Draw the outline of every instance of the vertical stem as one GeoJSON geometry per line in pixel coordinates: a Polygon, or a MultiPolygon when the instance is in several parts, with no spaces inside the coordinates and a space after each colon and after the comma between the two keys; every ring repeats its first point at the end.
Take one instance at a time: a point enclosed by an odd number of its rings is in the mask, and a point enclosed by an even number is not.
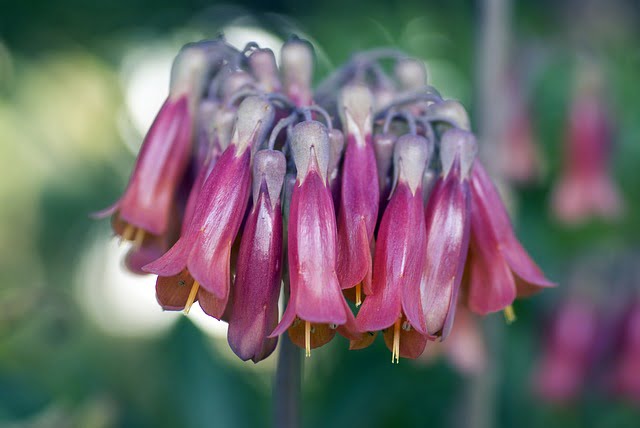
{"type": "MultiPolygon", "coordinates": [[[[279,428],[298,428],[300,425],[300,414],[301,382],[302,365],[301,352],[291,341],[288,334],[283,334],[279,339],[279,351],[273,392],[274,420],[274,427],[279,428]]],[[[288,304],[289,294],[289,283],[288,264],[285,259],[283,266],[283,275],[284,285],[283,289],[285,305],[288,304]]],[[[285,212],[288,213],[288,205],[285,212]]],[[[285,216],[285,220],[288,220],[288,216],[285,216]]]]}
{"type": "MultiPolygon", "coordinates": [[[[476,110],[478,121],[479,156],[494,180],[500,185],[501,181],[499,166],[496,162],[498,158],[494,153],[499,150],[500,140],[505,136],[505,121],[507,105],[505,86],[507,71],[508,42],[510,30],[511,4],[510,0],[480,0],[478,13],[476,59],[476,80],[477,94],[476,110]]],[[[462,403],[464,407],[457,422],[461,427],[488,428],[496,426],[495,415],[498,411],[497,398],[501,364],[499,356],[503,354],[504,322],[501,316],[487,317],[483,322],[482,328],[488,351],[487,366],[483,372],[473,376],[464,392],[462,403]]]]}

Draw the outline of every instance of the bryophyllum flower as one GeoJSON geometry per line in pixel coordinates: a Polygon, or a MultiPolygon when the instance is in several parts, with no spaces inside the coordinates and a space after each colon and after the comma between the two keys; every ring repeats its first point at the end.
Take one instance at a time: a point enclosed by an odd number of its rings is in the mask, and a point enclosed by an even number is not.
{"type": "Polygon", "coordinates": [[[197,105],[203,94],[211,74],[220,67],[232,49],[222,41],[212,41],[186,45],[177,56],[172,66],[169,94],[145,138],[128,185],[122,197],[111,207],[98,214],[98,216],[114,215],[114,231],[125,240],[133,240],[136,246],[141,246],[146,235],[160,236],[166,234],[169,229],[177,191],[186,171],[192,147],[193,129],[197,105]]]}
{"type": "MultiPolygon", "coordinates": [[[[386,344],[392,352],[392,361],[398,362],[400,357],[415,358],[423,352],[428,338],[424,333],[424,317],[419,307],[411,312],[412,318],[406,309],[416,307],[406,299],[419,298],[419,284],[424,271],[426,256],[426,231],[423,206],[422,183],[423,172],[433,152],[433,145],[423,137],[415,135],[406,135],[399,138],[395,146],[394,161],[395,188],[383,215],[377,238],[373,270],[373,282],[371,291],[363,302],[356,319],[358,329],[362,332],[371,332],[383,330],[386,344]]],[[[360,348],[361,344],[352,344],[352,348],[360,348]]]]}
{"type": "Polygon", "coordinates": [[[623,210],[623,202],[609,172],[609,163],[613,146],[612,125],[606,109],[600,73],[592,67],[585,70],[579,77],[577,90],[570,108],[568,131],[565,140],[564,160],[562,173],[554,189],[552,197],[552,211],[559,220],[568,224],[579,224],[592,217],[599,217],[610,220],[619,217],[623,210]]]}
{"type": "Polygon", "coordinates": [[[427,234],[426,253],[426,262],[418,291],[411,288],[412,294],[406,298],[413,304],[408,312],[409,319],[417,320],[421,310],[426,324],[425,333],[434,336],[441,336],[442,340],[448,335],[453,322],[458,294],[468,251],[471,219],[469,178],[477,150],[475,139],[469,132],[454,128],[446,132],[441,138],[440,153],[442,171],[429,198],[425,211],[425,218],[427,234]]]}
{"type": "Polygon", "coordinates": [[[280,293],[282,260],[282,240],[283,236],[280,197],[286,170],[286,160],[281,151],[261,150],[256,153],[253,168],[253,206],[246,221],[239,250],[233,300],[230,307],[228,337],[230,348],[243,360],[251,359],[256,363],[270,355],[276,347],[277,338],[267,338],[278,322],[278,298],[280,293]]]}
{"type": "Polygon", "coordinates": [[[115,231],[137,242],[125,261],[131,270],[157,273],[156,298],[164,310],[188,310],[196,300],[207,315],[229,322],[228,344],[241,359],[257,362],[272,354],[280,334],[285,333],[308,354],[340,333],[349,339],[353,350],[369,345],[380,329],[396,363],[400,357],[415,358],[423,352],[427,341],[448,335],[456,305],[470,302],[482,311],[497,310],[511,302],[514,288],[519,295],[548,284],[519,245],[493,187],[477,162],[468,117],[460,102],[445,99],[428,84],[425,63],[390,48],[359,53],[313,90],[314,52],[309,43],[293,36],[282,48],[279,68],[272,51],[250,42],[240,51],[219,40],[185,47],[174,67],[170,96],[148,136],[129,187],[144,217],[170,219],[163,229],[132,221],[124,196],[113,217],[115,231]],[[472,243],[465,300],[457,298],[471,232],[472,243]],[[356,321],[344,296],[365,298],[356,321]],[[288,304],[279,324],[276,313],[281,283],[288,304]],[[477,282],[489,278],[494,285],[486,292],[477,282]],[[492,273],[507,270],[511,283],[492,273]],[[391,67],[382,66],[381,60],[392,61],[391,67]],[[437,150],[440,160],[430,158],[437,150]]]}
{"type": "Polygon", "coordinates": [[[545,341],[543,355],[533,379],[535,389],[538,395],[545,400],[555,402],[567,402],[576,398],[585,382],[593,360],[594,353],[598,339],[598,328],[599,318],[593,303],[579,297],[570,299],[560,306],[551,324],[545,341]]]}
{"type": "Polygon", "coordinates": [[[504,309],[508,319],[514,317],[510,306],[516,297],[524,297],[533,294],[542,288],[556,286],[547,279],[516,238],[507,212],[495,187],[481,163],[477,159],[472,168],[471,181],[471,237],[465,277],[465,299],[470,310],[481,315],[504,309]]]}
{"type": "Polygon", "coordinates": [[[621,327],[621,332],[615,355],[610,378],[611,386],[615,394],[624,397],[637,404],[640,403],[640,300],[636,295],[625,314],[621,327]]]}
{"type": "Polygon", "coordinates": [[[339,105],[343,126],[346,131],[347,142],[343,165],[342,183],[340,197],[340,206],[338,210],[338,247],[337,270],[338,278],[343,289],[356,287],[356,306],[361,304],[361,286],[367,295],[371,293],[372,258],[371,253],[374,231],[378,216],[379,190],[375,184],[378,178],[375,154],[372,138],[372,96],[366,86],[346,86],[342,92],[339,105]]]}
{"type": "Polygon", "coordinates": [[[274,115],[273,107],[264,98],[253,96],[244,99],[239,107],[234,131],[230,146],[224,152],[204,182],[190,223],[175,245],[161,258],[146,266],[145,270],[163,277],[171,277],[181,274],[186,268],[193,281],[190,294],[186,306],[187,311],[195,299],[200,287],[213,295],[217,303],[203,309],[216,318],[222,318],[229,297],[230,279],[230,262],[231,248],[240,227],[249,198],[251,183],[251,174],[250,165],[252,148],[259,145],[265,138],[265,134],[271,126],[274,115]]]}
{"type": "MultiPolygon", "coordinates": [[[[311,349],[323,345],[333,337],[338,326],[349,325],[346,327],[353,330],[354,324],[353,316],[342,294],[336,273],[336,229],[335,214],[331,196],[327,184],[328,165],[330,154],[330,143],[326,127],[317,121],[306,121],[295,126],[292,131],[291,146],[294,160],[297,170],[297,178],[291,197],[288,227],[288,257],[290,284],[290,299],[282,319],[271,336],[280,335],[288,329],[304,325],[304,347],[308,357],[311,349]]],[[[300,336],[295,332],[290,335],[294,343],[300,345],[300,336]]]]}

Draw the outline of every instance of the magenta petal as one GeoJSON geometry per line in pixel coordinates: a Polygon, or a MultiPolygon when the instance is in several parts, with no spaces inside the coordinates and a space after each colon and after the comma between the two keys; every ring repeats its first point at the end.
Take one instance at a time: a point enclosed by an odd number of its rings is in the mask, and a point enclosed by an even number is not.
{"type": "Polygon", "coordinates": [[[547,280],[540,269],[530,257],[515,236],[509,217],[497,191],[481,163],[477,161],[473,166],[471,183],[474,203],[478,211],[486,214],[485,222],[492,228],[499,243],[501,253],[514,273],[527,284],[536,287],[552,287],[556,285],[547,280]]]}
{"type": "MultiPolygon", "coordinates": [[[[342,304],[343,296],[335,273],[336,251],[336,230],[333,206],[330,194],[321,177],[312,166],[303,183],[297,183],[293,191],[290,209],[288,244],[291,287],[296,289],[295,304],[297,314],[300,318],[314,323],[343,324],[347,321],[347,314],[342,304]]],[[[315,156],[311,162],[315,163],[315,156]]]]}
{"type": "Polygon", "coordinates": [[[476,196],[472,194],[471,236],[467,261],[469,272],[469,280],[467,292],[467,304],[470,310],[481,315],[501,310],[511,304],[516,297],[516,284],[508,264],[500,252],[500,246],[494,233],[488,218],[490,214],[477,204],[476,196]]]}
{"type": "Polygon", "coordinates": [[[176,99],[168,98],[159,112],[143,143],[127,189],[118,203],[119,216],[128,223],[155,235],[162,235],[167,229],[176,191],[186,168],[191,147],[193,120],[188,104],[187,96],[183,95],[176,99]]]}
{"type": "Polygon", "coordinates": [[[337,273],[342,288],[350,288],[361,282],[365,281],[365,293],[370,294],[371,246],[375,224],[377,220],[379,199],[379,188],[371,185],[378,180],[374,150],[369,137],[364,146],[359,145],[350,134],[344,159],[342,178],[341,197],[338,220],[338,248],[337,273]]]}
{"type": "Polygon", "coordinates": [[[169,277],[174,276],[181,272],[187,266],[187,260],[192,249],[193,244],[185,238],[180,238],[164,255],[156,260],[142,267],[143,271],[161,276],[169,277]]]}
{"type": "Polygon", "coordinates": [[[236,280],[234,286],[234,296],[229,319],[228,341],[233,351],[243,360],[253,359],[254,363],[269,355],[275,347],[276,339],[267,339],[267,335],[273,330],[278,320],[278,299],[280,292],[282,256],[282,221],[280,204],[278,198],[276,205],[272,207],[266,182],[262,180],[262,185],[259,196],[248,218],[243,232],[238,259],[236,280]]]}
{"type": "Polygon", "coordinates": [[[219,320],[227,320],[228,304],[231,297],[229,292],[224,298],[220,299],[201,287],[197,293],[197,299],[202,310],[208,315],[219,320]]]}
{"type": "Polygon", "coordinates": [[[470,193],[467,181],[459,179],[459,160],[455,160],[451,172],[437,184],[433,191],[426,209],[426,218],[427,238],[425,278],[420,284],[423,310],[428,333],[432,335],[441,334],[445,338],[451,326],[455,311],[456,302],[468,250],[470,230],[470,193]]]}
{"type": "Polygon", "coordinates": [[[424,323],[421,317],[419,303],[416,311],[412,311],[412,307],[407,305],[407,298],[420,302],[418,285],[424,268],[426,233],[422,203],[421,187],[414,194],[405,182],[401,181],[397,186],[391,199],[383,215],[379,230],[374,261],[374,271],[372,293],[365,299],[357,317],[358,328],[363,332],[381,330],[391,326],[402,316],[403,307],[414,315],[409,321],[422,332],[424,323]]]}
{"type": "Polygon", "coordinates": [[[229,262],[231,247],[240,227],[248,201],[251,186],[250,171],[250,151],[246,150],[236,158],[236,148],[233,144],[223,154],[205,182],[196,206],[193,220],[187,232],[187,237],[195,236],[193,248],[187,264],[190,273],[203,287],[221,299],[227,295],[229,288],[229,262]]]}

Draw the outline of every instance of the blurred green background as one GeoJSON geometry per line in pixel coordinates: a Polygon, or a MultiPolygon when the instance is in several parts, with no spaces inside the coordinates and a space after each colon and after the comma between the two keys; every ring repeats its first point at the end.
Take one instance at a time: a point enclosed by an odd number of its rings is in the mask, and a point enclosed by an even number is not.
{"type": "MultiPolygon", "coordinates": [[[[293,31],[312,39],[318,50],[318,79],[358,50],[393,45],[427,61],[433,85],[472,108],[479,1],[340,1],[304,2],[282,1],[217,4],[213,1],[130,0],[126,1],[32,1],[3,3],[0,22],[0,427],[250,427],[271,425],[272,380],[276,355],[257,365],[240,362],[227,347],[224,327],[202,315],[163,314],[155,302],[152,278],[138,278],[123,271],[120,260],[123,253],[111,237],[108,221],[92,221],[88,214],[112,203],[124,188],[141,140],[166,93],[171,59],[183,43],[224,32],[232,42],[244,43],[254,38],[263,43],[281,40],[293,31]]],[[[533,130],[547,161],[545,177],[534,185],[514,192],[518,235],[547,274],[561,285],[584,252],[619,254],[634,248],[640,235],[640,195],[637,174],[640,157],[640,8],[636,1],[520,1],[513,4],[512,56],[533,58],[526,71],[533,130]],[[596,221],[570,229],[552,220],[548,206],[550,190],[559,170],[576,57],[585,50],[603,63],[616,121],[616,145],[612,169],[627,203],[626,216],[612,224],[596,221]]],[[[389,362],[389,354],[380,339],[370,349],[348,353],[346,340],[337,338],[305,361],[302,416],[305,427],[467,426],[465,414],[487,414],[492,426],[513,427],[639,426],[640,410],[589,386],[576,402],[562,406],[542,403],[530,389],[545,316],[566,292],[561,287],[517,304],[518,322],[504,328],[501,313],[488,317],[490,378],[486,396],[478,401],[478,378],[458,373],[446,360],[389,362]]]]}

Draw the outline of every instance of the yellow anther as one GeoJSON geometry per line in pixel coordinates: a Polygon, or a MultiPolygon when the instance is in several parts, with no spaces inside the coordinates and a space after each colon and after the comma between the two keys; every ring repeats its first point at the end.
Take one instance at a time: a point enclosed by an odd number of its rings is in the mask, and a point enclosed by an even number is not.
{"type": "Polygon", "coordinates": [[[510,305],[504,309],[504,316],[507,324],[510,324],[514,322],[517,318],[514,310],[512,306],[510,305]]]}
{"type": "Polygon", "coordinates": [[[134,244],[133,242],[134,247],[138,248],[142,246],[143,240],[144,240],[145,232],[142,228],[138,228],[135,233],[134,244]]]}
{"type": "Polygon", "coordinates": [[[361,283],[357,283],[355,287],[355,303],[356,307],[359,307],[362,303],[362,287],[361,283]]]}
{"type": "Polygon", "coordinates": [[[129,241],[133,238],[135,230],[134,226],[128,223],[127,223],[121,235],[121,242],[124,241],[129,241]]]}
{"type": "Polygon", "coordinates": [[[184,309],[184,313],[186,316],[189,312],[195,300],[199,288],[199,284],[198,282],[194,280],[193,284],[184,309]]]}
{"type": "Polygon", "coordinates": [[[401,322],[401,318],[398,318],[394,325],[393,339],[392,354],[392,363],[399,364],[400,348],[400,336],[401,322]]]}
{"type": "Polygon", "coordinates": [[[311,354],[311,346],[310,342],[311,330],[311,324],[309,321],[305,321],[305,356],[310,358],[311,354]]]}

